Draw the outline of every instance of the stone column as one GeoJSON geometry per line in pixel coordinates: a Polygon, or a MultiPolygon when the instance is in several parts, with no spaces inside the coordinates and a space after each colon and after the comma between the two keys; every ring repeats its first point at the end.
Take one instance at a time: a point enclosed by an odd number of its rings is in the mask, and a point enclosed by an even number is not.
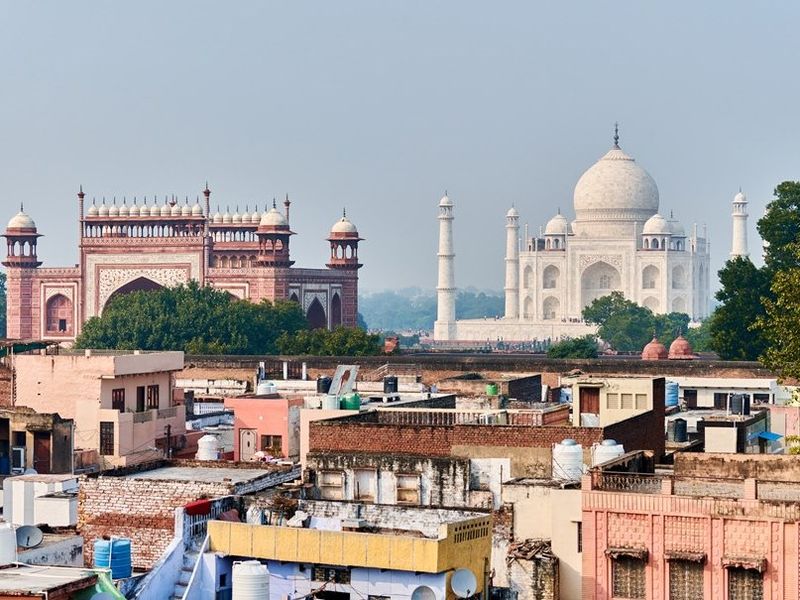
{"type": "Polygon", "coordinates": [[[434,325],[434,340],[439,341],[452,340],[455,334],[455,297],[456,291],[454,277],[453,221],[453,204],[446,193],[439,203],[439,217],[438,281],[437,288],[437,319],[434,325]]]}

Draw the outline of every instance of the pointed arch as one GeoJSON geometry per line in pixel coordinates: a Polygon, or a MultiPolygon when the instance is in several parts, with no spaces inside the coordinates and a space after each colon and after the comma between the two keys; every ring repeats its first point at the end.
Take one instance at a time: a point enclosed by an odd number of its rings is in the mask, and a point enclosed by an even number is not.
{"type": "Polygon", "coordinates": [[[523,308],[523,315],[525,319],[530,319],[534,318],[534,306],[533,299],[529,296],[525,298],[523,308]]]}
{"type": "Polygon", "coordinates": [[[560,274],[559,268],[554,265],[548,265],[543,272],[543,289],[553,289],[558,287],[560,274]]]}
{"type": "Polygon", "coordinates": [[[331,327],[336,327],[342,324],[342,305],[340,295],[335,292],[331,300],[331,327]]]}
{"type": "Polygon", "coordinates": [[[655,289],[659,287],[660,271],[655,265],[647,265],[642,272],[642,289],[655,289]]]}
{"type": "Polygon", "coordinates": [[[545,299],[543,303],[543,312],[542,316],[543,320],[553,320],[557,319],[560,311],[560,302],[558,298],[551,296],[545,299]]]}
{"type": "Polygon", "coordinates": [[[163,288],[164,286],[146,277],[142,276],[135,279],[119,287],[110,295],[106,304],[115,296],[137,291],[155,291],[163,288]]]}
{"type": "Polygon", "coordinates": [[[598,261],[586,268],[581,276],[581,284],[582,306],[587,306],[595,299],[608,295],[613,291],[621,291],[621,276],[619,271],[615,267],[604,261],[598,261]]]}
{"type": "Polygon", "coordinates": [[[318,299],[315,297],[309,306],[306,315],[310,327],[313,329],[327,328],[327,317],[324,308],[318,299]]]}
{"type": "Polygon", "coordinates": [[[71,335],[73,332],[73,302],[63,294],[56,294],[46,301],[46,333],[53,335],[71,335]]]}
{"type": "Polygon", "coordinates": [[[527,265],[524,270],[523,275],[523,287],[528,288],[532,287],[533,283],[533,268],[529,265],[527,265]]]}

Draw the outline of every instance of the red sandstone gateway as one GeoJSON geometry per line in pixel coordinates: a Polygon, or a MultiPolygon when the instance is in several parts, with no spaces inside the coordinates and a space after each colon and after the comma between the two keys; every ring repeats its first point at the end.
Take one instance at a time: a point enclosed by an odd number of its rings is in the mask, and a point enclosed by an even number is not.
{"type": "Polygon", "coordinates": [[[79,334],[83,321],[101,314],[105,305],[115,294],[180,285],[192,280],[227,291],[235,297],[257,302],[263,300],[291,300],[300,303],[312,327],[356,326],[359,259],[358,255],[359,233],[344,213],[329,232],[330,257],[325,269],[294,268],[290,255],[290,202],[287,195],[282,213],[274,202],[266,211],[210,213],[210,191],[206,185],[202,207],[199,198],[193,204],[165,198],[162,203],[155,199],[96,201],[84,212],[85,193],[78,192],[80,264],[66,268],[42,268],[36,252],[39,235],[34,221],[22,208],[8,223],[4,236],[7,241],[7,257],[2,263],[7,269],[7,337],[71,341],[79,334]]]}

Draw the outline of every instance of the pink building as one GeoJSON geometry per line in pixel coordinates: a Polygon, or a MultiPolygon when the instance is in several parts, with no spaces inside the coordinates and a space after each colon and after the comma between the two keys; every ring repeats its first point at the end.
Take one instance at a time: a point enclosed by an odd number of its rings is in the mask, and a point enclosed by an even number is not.
{"type": "Polygon", "coordinates": [[[261,395],[249,395],[226,398],[224,404],[226,409],[234,410],[234,461],[250,461],[256,452],[262,451],[274,456],[279,452],[284,457],[298,460],[300,453],[300,412],[304,405],[304,399],[300,397],[283,397],[278,394],[261,395]]]}
{"type": "Polygon", "coordinates": [[[290,251],[289,201],[287,196],[282,213],[275,206],[263,212],[210,213],[210,191],[206,186],[203,203],[179,204],[173,199],[160,204],[153,200],[92,203],[84,212],[84,191],[78,193],[79,264],[65,268],[42,268],[36,252],[40,235],[34,221],[22,210],[9,221],[4,236],[7,242],[7,255],[2,264],[7,268],[7,337],[73,341],[87,319],[101,314],[106,303],[116,294],[182,284],[192,280],[230,292],[233,296],[254,301],[283,299],[297,301],[313,327],[355,326],[357,318],[358,246],[361,239],[355,226],[344,216],[334,224],[327,238],[331,253],[325,269],[293,268],[290,251]]]}
{"type": "Polygon", "coordinates": [[[795,457],[778,455],[734,455],[692,454],[678,455],[673,474],[625,472],[639,469],[641,453],[630,453],[584,475],[582,497],[583,599],[647,599],[792,600],[798,598],[798,573],[800,504],[800,465],[795,457]]]}

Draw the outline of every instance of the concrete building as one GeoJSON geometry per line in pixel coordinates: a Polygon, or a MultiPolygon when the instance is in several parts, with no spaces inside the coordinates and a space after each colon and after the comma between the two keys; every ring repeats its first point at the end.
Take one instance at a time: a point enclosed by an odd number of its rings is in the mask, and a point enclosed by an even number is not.
{"type": "Polygon", "coordinates": [[[84,191],[78,193],[79,264],[66,268],[42,268],[36,252],[40,234],[33,219],[22,210],[10,220],[4,234],[7,242],[7,255],[2,263],[7,269],[7,320],[9,337],[43,339],[69,343],[81,332],[84,321],[101,314],[112,296],[138,290],[151,290],[196,281],[228,292],[235,297],[250,300],[289,300],[298,302],[313,327],[356,326],[360,235],[345,214],[333,224],[327,239],[331,251],[325,269],[294,268],[288,245],[294,233],[290,228],[288,195],[282,213],[275,205],[261,212],[210,213],[210,189],[204,188],[204,201],[181,205],[173,198],[160,203],[103,201],[99,206],[94,202],[84,211],[84,191]]]}
{"type": "Polygon", "coordinates": [[[298,460],[300,455],[299,441],[300,437],[300,412],[305,403],[303,397],[287,397],[276,393],[265,395],[248,394],[224,399],[224,407],[234,412],[234,461],[250,461],[258,451],[274,456],[298,460]]]}
{"type": "Polygon", "coordinates": [[[429,598],[433,600],[455,600],[453,574],[459,569],[468,569],[474,577],[475,589],[469,590],[469,597],[488,598],[487,577],[491,546],[491,517],[481,514],[420,508],[406,509],[380,507],[365,513],[346,504],[301,502],[299,509],[305,516],[300,527],[273,526],[259,524],[213,521],[208,524],[209,552],[203,556],[199,586],[212,593],[219,589],[219,580],[230,581],[234,561],[251,558],[267,563],[268,583],[262,597],[273,600],[310,595],[326,598],[429,598]]]}
{"type": "Polygon", "coordinates": [[[88,569],[50,566],[37,566],[21,564],[0,567],[0,600],[15,600],[21,598],[49,600],[68,600],[89,597],[98,582],[98,573],[88,569]]]}
{"type": "MultiPolygon", "coordinates": [[[[657,409],[663,413],[665,398],[665,378],[637,377],[582,377],[574,380],[572,384],[573,409],[572,413],[573,425],[594,425],[605,426],[657,409]]],[[[561,384],[569,384],[568,379],[561,384]]]]}
{"type": "Polygon", "coordinates": [[[73,469],[72,453],[73,449],[73,433],[74,421],[70,419],[62,419],[58,413],[38,412],[26,406],[0,408],[0,475],[19,474],[24,473],[27,468],[34,468],[39,474],[60,473],[71,473],[73,469]]]}
{"type": "Polygon", "coordinates": [[[506,213],[505,313],[501,319],[456,320],[453,238],[453,201],[446,195],[439,203],[439,246],[438,315],[434,331],[434,341],[445,343],[463,341],[481,342],[501,340],[508,343],[578,336],[593,332],[593,328],[580,321],[582,309],[597,298],[620,290],[626,297],[658,313],[681,312],[698,321],[709,314],[710,284],[710,242],[704,227],[701,233],[696,224],[689,233],[670,211],[668,218],[659,214],[659,191],[653,178],[621,149],[615,134],[613,147],[582,175],[575,187],[573,201],[575,219],[570,221],[559,211],[538,235],[520,234],[518,210],[513,207],[506,213]]]}
{"type": "Polygon", "coordinates": [[[676,455],[673,473],[644,472],[638,453],[631,453],[597,468],[583,478],[583,599],[632,598],[650,599],[663,598],[679,599],[718,598],[725,600],[748,598],[797,599],[800,595],[797,564],[800,553],[799,468],[794,456],[686,454],[676,455]]]}
{"type": "Polygon", "coordinates": [[[162,457],[165,452],[168,429],[171,444],[178,446],[185,432],[185,413],[182,407],[172,406],[173,377],[183,366],[183,352],[123,353],[95,353],[88,351],[82,354],[22,354],[14,357],[15,403],[42,412],[54,412],[74,421],[74,445],[76,449],[97,450],[102,467],[123,466],[162,457]]]}

